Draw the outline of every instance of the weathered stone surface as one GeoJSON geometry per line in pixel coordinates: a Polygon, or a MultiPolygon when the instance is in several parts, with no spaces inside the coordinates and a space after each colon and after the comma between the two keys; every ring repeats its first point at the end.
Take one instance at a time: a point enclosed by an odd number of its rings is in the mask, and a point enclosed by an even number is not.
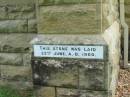
{"type": "MultiPolygon", "coordinates": [[[[56,96],[55,92],[56,94],[55,89],[54,87],[40,87],[38,88],[37,89],[35,95],[37,97],[56,97],[56,96]]],[[[36,89],[36,88],[35,87],[35,89],[36,89]]]]}
{"type": "MultiPolygon", "coordinates": [[[[90,91],[85,90],[81,91],[81,96],[79,97],[111,97],[108,92],[108,91],[90,91]]],[[[110,92],[111,91],[109,91],[109,92],[110,92]]]]}
{"type": "Polygon", "coordinates": [[[109,47],[109,53],[108,51],[109,55],[109,67],[110,65],[109,69],[111,70],[109,73],[109,77],[110,75],[109,79],[111,79],[109,83],[110,89],[112,91],[112,95],[114,95],[111,97],[114,97],[115,95],[116,88],[117,82],[119,71],[120,54],[120,39],[121,35],[120,30],[120,23],[119,25],[118,21],[116,21],[107,29],[106,29],[103,35],[103,36],[109,47]]]}
{"type": "Polygon", "coordinates": [[[87,3],[93,4],[94,3],[101,2],[101,0],[39,0],[39,5],[52,5],[65,4],[79,4],[84,3],[82,4],[87,3]]]}
{"type": "Polygon", "coordinates": [[[8,28],[9,24],[8,25],[9,21],[0,21],[0,33],[7,33],[8,32],[8,28]]]}
{"type": "Polygon", "coordinates": [[[31,48],[30,41],[37,35],[35,34],[1,34],[0,37],[0,51],[3,52],[26,52],[30,51],[30,46],[31,48]]]}
{"type": "Polygon", "coordinates": [[[0,20],[3,20],[8,18],[7,12],[7,8],[4,6],[2,7],[1,5],[0,10],[0,14],[1,12],[0,16],[0,20]]]}
{"type": "Polygon", "coordinates": [[[27,21],[25,20],[8,20],[4,21],[0,21],[0,33],[21,33],[24,32],[22,33],[27,32],[27,21]]]}
{"type": "MultiPolygon", "coordinates": [[[[34,19],[35,17],[36,16],[34,11],[32,12],[12,12],[8,13],[9,17],[9,19],[34,19]]],[[[27,26],[27,25],[26,24],[26,26],[27,26]]]]}
{"type": "Polygon", "coordinates": [[[82,65],[79,69],[79,76],[80,88],[88,89],[99,90],[107,90],[108,88],[105,83],[107,83],[109,82],[105,82],[105,75],[107,80],[108,80],[107,69],[105,72],[104,69],[105,71],[104,67],[108,65],[103,62],[85,62],[83,63],[82,64],[82,65]],[[106,86],[107,88],[107,89],[105,88],[106,86]]]}
{"type": "Polygon", "coordinates": [[[26,92],[24,91],[28,91],[33,89],[33,83],[28,81],[13,81],[9,80],[9,81],[5,79],[0,79],[0,86],[9,86],[13,88],[18,90],[26,92]]]}
{"type": "Polygon", "coordinates": [[[0,6],[0,10],[1,14],[0,16],[0,20],[4,20],[2,19],[6,20],[21,19],[30,19],[35,18],[36,14],[35,16],[35,8],[34,4],[25,4],[21,5],[21,4],[16,5],[18,4],[14,5],[7,4],[7,5],[0,6]]]}
{"type": "Polygon", "coordinates": [[[107,92],[105,91],[90,91],[84,90],[72,89],[58,88],[57,89],[57,97],[109,97],[107,92]]]}
{"type": "Polygon", "coordinates": [[[10,53],[0,53],[0,64],[7,65],[22,65],[23,63],[23,59],[22,54],[10,53]]]}
{"type": "Polygon", "coordinates": [[[103,63],[105,62],[90,62],[82,60],[66,59],[50,59],[46,58],[46,59],[37,59],[32,60],[33,74],[34,80],[34,84],[39,85],[48,86],[46,85],[52,86],[69,87],[73,87],[75,88],[80,87],[80,89],[85,89],[102,90],[107,90],[108,88],[108,84],[105,83],[108,83],[108,78],[107,71],[108,73],[107,66],[108,64],[103,63]],[[106,67],[107,69],[105,69],[106,67]]]}
{"type": "Polygon", "coordinates": [[[57,86],[72,87],[77,87],[78,83],[78,69],[76,65],[77,63],[78,65],[77,61],[70,60],[66,60],[66,61],[62,59],[58,60],[54,59],[46,59],[42,60],[39,60],[41,61],[35,60],[36,61],[32,60],[32,61],[34,81],[34,84],[39,85],[48,86],[46,85],[53,86],[57,86]]]}
{"type": "Polygon", "coordinates": [[[8,11],[9,12],[31,12],[35,10],[35,5],[33,4],[26,4],[22,5],[18,4],[20,5],[7,5],[8,11]]]}
{"type": "Polygon", "coordinates": [[[13,5],[22,4],[20,5],[27,4],[34,4],[35,1],[33,0],[0,0],[0,5],[13,5]]]}
{"type": "MultiPolygon", "coordinates": [[[[72,33],[79,34],[87,34],[101,33],[101,24],[100,19],[101,21],[100,11],[98,13],[97,10],[96,4],[82,4],[80,5],[62,6],[48,6],[40,7],[39,13],[38,24],[38,33],[46,33],[57,34],[55,33],[62,34],[74,34],[72,33]]],[[[99,9],[100,10],[100,6],[99,9]]]]}
{"type": "Polygon", "coordinates": [[[57,90],[57,97],[80,97],[78,93],[78,90],[76,89],[72,89],[60,88],[55,89],[57,90]]]}
{"type": "Polygon", "coordinates": [[[118,2],[119,4],[118,0],[104,0],[104,3],[102,5],[102,30],[103,32],[113,24],[119,17],[119,9],[118,2]],[[112,3],[107,3],[110,2],[112,3]]]}
{"type": "Polygon", "coordinates": [[[26,66],[30,66],[31,64],[31,54],[29,53],[25,53],[27,54],[23,54],[23,65],[26,66]]]}
{"type": "Polygon", "coordinates": [[[4,65],[0,65],[1,78],[9,80],[18,81],[31,81],[32,80],[31,73],[31,67],[27,66],[16,66],[4,65]]]}
{"type": "Polygon", "coordinates": [[[105,43],[103,36],[102,38],[102,35],[96,34],[98,35],[77,35],[73,34],[69,35],[60,35],[62,34],[58,35],[59,34],[53,35],[48,35],[38,34],[33,40],[32,38],[31,44],[61,44],[59,45],[64,44],[72,44],[77,45],[75,44],[80,45],[78,44],[84,45],[91,44],[95,45],[99,45],[103,44],[101,45],[106,45],[106,41],[105,43]]]}
{"type": "Polygon", "coordinates": [[[33,33],[37,33],[37,23],[35,19],[31,19],[33,20],[28,20],[28,32],[33,33]]]}

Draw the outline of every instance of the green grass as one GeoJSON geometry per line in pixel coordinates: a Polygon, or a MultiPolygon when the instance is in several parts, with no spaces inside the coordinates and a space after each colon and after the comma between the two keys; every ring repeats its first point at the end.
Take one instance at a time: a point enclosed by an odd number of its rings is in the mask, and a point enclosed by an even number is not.
{"type": "Polygon", "coordinates": [[[34,97],[32,95],[33,93],[32,92],[28,94],[28,96],[27,95],[25,96],[25,94],[21,95],[21,93],[19,91],[8,86],[0,86],[0,97],[30,97],[34,97]]]}
{"type": "Polygon", "coordinates": [[[9,87],[5,86],[0,86],[0,97],[21,97],[19,93],[17,93],[19,92],[9,87]]]}

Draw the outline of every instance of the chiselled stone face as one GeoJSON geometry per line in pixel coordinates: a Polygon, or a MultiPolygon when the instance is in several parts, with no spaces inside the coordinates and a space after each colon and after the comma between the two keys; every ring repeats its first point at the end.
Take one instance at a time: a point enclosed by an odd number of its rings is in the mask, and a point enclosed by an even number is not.
{"type": "Polygon", "coordinates": [[[52,59],[46,58],[48,59],[36,60],[32,60],[32,62],[34,74],[33,73],[34,83],[35,85],[52,86],[74,88],[80,87],[82,89],[89,89],[100,90],[107,89],[106,84],[107,83],[104,78],[107,76],[107,72],[103,70],[105,70],[105,64],[106,66],[108,65],[103,62],[90,62],[83,60],[65,59],[52,59]]]}
{"type": "Polygon", "coordinates": [[[40,0],[39,3],[39,8],[38,25],[38,33],[55,34],[86,34],[90,33],[93,34],[97,33],[101,33],[101,4],[100,0],[40,0]]]}

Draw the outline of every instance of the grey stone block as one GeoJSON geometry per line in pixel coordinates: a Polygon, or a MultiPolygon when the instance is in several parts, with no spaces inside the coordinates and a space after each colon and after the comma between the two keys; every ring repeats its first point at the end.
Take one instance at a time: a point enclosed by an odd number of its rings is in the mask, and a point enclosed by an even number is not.
{"type": "Polygon", "coordinates": [[[0,9],[0,20],[3,20],[8,19],[7,10],[8,9],[4,6],[1,6],[0,9]]]}
{"type": "Polygon", "coordinates": [[[34,83],[34,84],[38,85],[49,86],[53,86],[68,87],[76,87],[74,88],[78,87],[78,67],[75,65],[77,64],[76,61],[72,60],[54,59],[45,59],[41,60],[32,60],[33,73],[34,83]]]}
{"type": "Polygon", "coordinates": [[[0,64],[5,65],[22,65],[23,63],[23,58],[22,54],[10,53],[0,53],[0,64]]]}
{"type": "Polygon", "coordinates": [[[30,20],[28,20],[28,32],[31,33],[37,33],[37,21],[34,19],[30,20]]]}
{"type": "Polygon", "coordinates": [[[26,81],[14,81],[3,79],[1,79],[0,82],[0,86],[9,86],[13,88],[14,89],[16,89],[20,91],[21,92],[25,93],[25,91],[33,90],[33,86],[32,82],[26,81]]]}
{"type": "Polygon", "coordinates": [[[16,53],[23,52],[29,52],[31,47],[30,41],[37,35],[35,34],[1,34],[0,37],[0,52],[18,52],[16,53]]]}
{"type": "Polygon", "coordinates": [[[85,90],[71,89],[61,88],[57,88],[57,97],[109,97],[109,93],[106,91],[97,91],[89,90],[85,90]]]}
{"type": "Polygon", "coordinates": [[[23,33],[27,32],[27,21],[25,20],[7,20],[5,21],[0,21],[0,33],[23,33]]]}
{"type": "Polygon", "coordinates": [[[15,5],[20,4],[18,5],[29,4],[34,4],[35,2],[35,0],[0,0],[0,5],[15,5]]]}
{"type": "Polygon", "coordinates": [[[18,66],[4,65],[0,65],[1,77],[3,79],[14,81],[24,81],[22,82],[27,81],[32,81],[32,78],[31,73],[32,75],[31,69],[31,65],[30,67],[28,66],[29,67],[25,66],[18,66]]]}
{"type": "Polygon", "coordinates": [[[38,20],[38,33],[49,34],[96,34],[101,33],[101,16],[100,5],[97,9],[96,4],[80,4],[80,5],[62,6],[44,6],[40,7],[39,11],[38,20]],[[99,12],[97,11],[98,9],[99,11],[99,12]]]}
{"type": "Polygon", "coordinates": [[[31,54],[29,53],[25,53],[27,54],[23,54],[23,65],[26,66],[30,66],[31,64],[31,54]]]}
{"type": "Polygon", "coordinates": [[[95,61],[96,62],[92,61],[94,62],[85,62],[83,63],[82,61],[82,66],[80,66],[79,71],[79,80],[80,88],[86,89],[99,90],[106,90],[108,89],[105,83],[109,83],[107,82],[105,82],[105,77],[107,81],[108,80],[107,69],[105,72],[105,68],[108,64],[107,63],[95,61]]]}
{"type": "Polygon", "coordinates": [[[101,2],[101,0],[39,0],[39,5],[55,5],[68,4],[83,4],[81,3],[85,4],[83,3],[91,4],[99,2],[101,2]]]}
{"type": "Polygon", "coordinates": [[[35,5],[33,4],[25,4],[21,5],[7,5],[8,11],[9,12],[31,12],[35,10],[35,5]]]}
{"type": "Polygon", "coordinates": [[[107,65],[103,62],[90,62],[82,60],[66,59],[51,59],[45,58],[47,59],[33,59],[32,62],[33,72],[34,84],[39,85],[48,86],[52,86],[69,87],[77,88],[79,87],[80,89],[103,90],[108,90],[107,84],[105,83],[108,83],[108,76],[107,73],[109,71],[105,70],[105,69],[107,65]],[[106,80],[107,82],[105,82],[106,80]]]}
{"type": "MultiPolygon", "coordinates": [[[[9,12],[8,15],[9,19],[15,19],[13,20],[18,19],[34,19],[36,15],[35,16],[35,11],[31,11],[33,12],[9,12]]],[[[27,26],[27,25],[26,24],[26,26],[27,26]]]]}
{"type": "Polygon", "coordinates": [[[41,87],[35,86],[35,97],[56,97],[56,94],[55,87],[41,87]]]}
{"type": "Polygon", "coordinates": [[[9,21],[0,21],[0,33],[7,33],[9,29],[8,30],[9,25],[9,21]]]}
{"type": "Polygon", "coordinates": [[[31,44],[52,44],[50,45],[55,44],[59,45],[58,44],[60,45],[63,44],[66,45],[64,44],[68,45],[67,44],[69,45],[71,44],[76,45],[80,45],[78,44],[82,45],[86,45],[90,44],[97,45],[102,45],[100,44],[105,45],[107,44],[104,40],[102,36],[98,34],[94,35],[90,34],[89,35],[79,34],[81,35],[77,34],[66,35],[60,34],[55,34],[57,35],[53,34],[50,35],[46,34],[42,35],[44,34],[38,34],[37,37],[36,36],[33,40],[32,38],[31,44]]]}

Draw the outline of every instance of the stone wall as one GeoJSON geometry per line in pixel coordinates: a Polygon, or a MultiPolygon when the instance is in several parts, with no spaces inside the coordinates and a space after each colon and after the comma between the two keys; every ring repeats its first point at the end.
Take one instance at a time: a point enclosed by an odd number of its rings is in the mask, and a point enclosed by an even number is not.
{"type": "Polygon", "coordinates": [[[31,57],[29,53],[30,49],[30,45],[29,42],[34,38],[36,33],[37,33],[36,12],[35,2],[32,0],[0,0],[0,43],[0,85],[10,85],[15,88],[18,89],[25,91],[23,90],[28,90],[32,89],[32,75],[30,61],[30,57],[31,57]]]}
{"type": "Polygon", "coordinates": [[[109,60],[111,68],[110,75],[112,75],[111,78],[110,87],[111,92],[112,90],[112,97],[116,96],[114,95],[117,83],[119,70],[119,62],[121,55],[120,46],[121,34],[120,27],[119,12],[118,13],[119,4],[118,0],[106,0],[106,3],[103,4],[103,16],[106,21],[107,21],[106,25],[107,23],[107,27],[104,31],[103,36],[109,47],[109,60]]]}
{"type": "MultiPolygon", "coordinates": [[[[92,37],[86,37],[88,34],[92,36],[95,34],[99,34],[95,38],[91,38],[95,41],[97,40],[100,44],[100,38],[106,41],[109,48],[109,63],[111,67],[109,71],[111,81],[109,81],[109,88],[112,92],[113,96],[116,84],[119,66],[120,50],[120,30],[118,6],[118,0],[0,0],[0,13],[1,11],[0,20],[0,84],[3,85],[8,84],[20,89],[28,89],[32,88],[32,78],[31,63],[31,58],[32,44],[39,42],[43,42],[45,40],[45,44],[53,43],[53,44],[62,42],[58,40],[61,40],[67,44],[82,44],[87,39],[86,43],[90,43],[89,39],[92,37]],[[66,35],[70,35],[70,38],[66,37],[66,35]],[[63,41],[64,36],[67,38],[63,41]],[[13,84],[16,83],[17,85],[13,84]],[[78,35],[81,34],[81,36],[78,35]]],[[[40,95],[44,97],[43,95],[48,94],[48,97],[55,97],[55,87],[41,87],[43,88],[36,87],[40,95]]],[[[68,89],[61,87],[57,88],[58,93],[57,96],[59,97],[66,93],[70,93],[74,94],[79,91],[76,89],[68,89]]],[[[104,92],[93,91],[87,90],[83,90],[81,91],[83,95],[88,95],[92,96],[99,95],[99,97],[103,97],[100,95],[104,95],[104,92]]],[[[75,84],[74,79],[70,79],[65,83],[70,83],[75,84]]],[[[101,72],[100,68],[97,69],[101,72]]],[[[49,83],[54,84],[50,81],[49,83]]],[[[90,86],[85,86],[88,88],[90,86]]],[[[68,68],[64,70],[68,70],[68,68]]],[[[72,72],[77,74],[76,72],[72,72]]],[[[70,77],[74,75],[72,74],[70,77]]],[[[84,87],[84,81],[83,84],[84,87]]],[[[71,74],[71,69],[70,72],[71,74]]]]}

